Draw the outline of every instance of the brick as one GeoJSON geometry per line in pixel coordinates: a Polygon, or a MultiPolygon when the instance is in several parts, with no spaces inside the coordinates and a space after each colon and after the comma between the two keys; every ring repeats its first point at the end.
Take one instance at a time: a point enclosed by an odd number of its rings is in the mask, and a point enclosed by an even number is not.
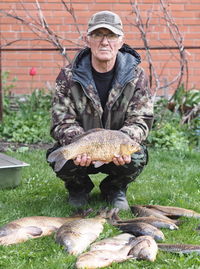
{"type": "Polygon", "coordinates": [[[93,7],[92,9],[93,10],[89,9],[91,13],[92,10],[94,11],[92,13],[95,13],[99,11],[105,10],[109,10],[114,12],[112,4],[112,2],[107,2],[106,4],[104,3],[96,3],[93,7]]]}
{"type": "Polygon", "coordinates": [[[200,6],[200,4],[198,3],[192,4],[191,2],[186,4],[185,5],[185,11],[194,11],[199,10],[200,6]]]}
{"type": "Polygon", "coordinates": [[[185,33],[184,36],[184,38],[188,40],[189,38],[189,40],[193,39],[194,41],[194,39],[199,40],[199,45],[200,43],[200,36],[199,36],[195,33],[185,33]]]}
{"type": "Polygon", "coordinates": [[[189,30],[189,32],[193,32],[200,33],[200,25],[194,25],[192,26],[188,26],[189,30]]]}
{"type": "Polygon", "coordinates": [[[191,18],[199,20],[198,19],[199,15],[199,11],[178,11],[180,12],[176,11],[172,11],[172,16],[174,16],[174,18],[191,18]]]}
{"type": "Polygon", "coordinates": [[[183,12],[181,11],[185,10],[185,6],[187,5],[181,4],[171,3],[168,5],[168,9],[171,13],[171,11],[174,11],[183,12]]]}
{"type": "Polygon", "coordinates": [[[184,25],[191,25],[194,26],[192,25],[197,26],[199,25],[199,19],[196,19],[192,17],[193,18],[183,18],[182,23],[184,25]]]}

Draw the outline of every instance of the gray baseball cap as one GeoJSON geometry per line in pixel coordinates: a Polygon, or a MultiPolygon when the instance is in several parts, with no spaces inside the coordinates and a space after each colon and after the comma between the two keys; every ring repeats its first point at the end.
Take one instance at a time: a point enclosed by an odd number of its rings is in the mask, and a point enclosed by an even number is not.
{"type": "Polygon", "coordinates": [[[123,27],[122,22],[119,16],[116,14],[112,12],[108,11],[101,11],[99,12],[94,14],[91,18],[88,23],[88,28],[87,33],[89,34],[93,31],[100,28],[104,28],[108,29],[114,33],[118,35],[123,35],[123,27]]]}

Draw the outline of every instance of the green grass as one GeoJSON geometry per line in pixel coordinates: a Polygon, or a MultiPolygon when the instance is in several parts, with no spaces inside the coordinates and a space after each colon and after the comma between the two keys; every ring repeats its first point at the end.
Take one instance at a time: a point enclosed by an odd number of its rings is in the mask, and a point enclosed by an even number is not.
{"type": "MultiPolygon", "coordinates": [[[[200,155],[198,152],[186,153],[181,153],[162,151],[155,151],[151,150],[149,164],[135,182],[131,184],[128,190],[128,197],[130,205],[137,204],[156,204],[183,207],[195,210],[200,212],[200,155]]],[[[74,213],[74,209],[66,204],[67,195],[62,181],[56,178],[54,174],[48,165],[45,160],[45,151],[39,150],[21,153],[9,152],[8,154],[30,164],[30,166],[22,169],[22,182],[17,188],[13,189],[0,190],[0,227],[12,220],[27,216],[41,215],[52,216],[68,216],[74,213]]],[[[0,269],[35,269],[39,268],[50,269],[74,268],[76,257],[67,254],[62,247],[55,243],[53,234],[52,236],[35,239],[16,245],[8,246],[0,246],[0,269]]],[[[118,269],[122,268],[169,269],[195,269],[200,268],[200,256],[193,254],[187,255],[179,255],[159,251],[156,261],[152,263],[145,261],[138,261],[132,260],[119,264],[114,264],[107,268],[114,268],[118,269]]],[[[200,224],[200,220],[183,218],[183,222],[178,231],[163,230],[166,238],[165,243],[181,243],[200,244],[200,234],[194,229],[200,224]]],[[[106,204],[100,201],[98,185],[104,175],[99,174],[91,176],[96,185],[92,193],[90,206],[96,210],[106,204]]],[[[106,223],[104,231],[99,238],[103,238],[118,233],[117,229],[106,223]]],[[[128,218],[132,217],[131,212],[121,212],[119,217],[128,218]]]]}

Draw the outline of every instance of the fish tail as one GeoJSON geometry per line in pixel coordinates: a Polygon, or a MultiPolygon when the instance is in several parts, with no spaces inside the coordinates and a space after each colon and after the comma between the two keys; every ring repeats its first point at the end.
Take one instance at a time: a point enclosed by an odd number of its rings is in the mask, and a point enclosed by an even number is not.
{"type": "Polygon", "coordinates": [[[65,149],[65,154],[63,154],[63,150],[62,148],[58,148],[58,149],[54,151],[48,156],[47,161],[50,163],[54,163],[54,171],[56,171],[56,172],[62,169],[62,168],[67,161],[68,159],[68,153],[65,149]]]}
{"type": "Polygon", "coordinates": [[[110,209],[106,207],[107,208],[102,208],[99,210],[97,215],[103,218],[107,219],[112,222],[113,216],[116,216],[119,211],[119,210],[118,208],[114,208],[110,209]]]}
{"type": "Polygon", "coordinates": [[[67,160],[63,158],[61,159],[60,159],[55,162],[54,171],[56,172],[60,171],[67,161],[67,160]]]}

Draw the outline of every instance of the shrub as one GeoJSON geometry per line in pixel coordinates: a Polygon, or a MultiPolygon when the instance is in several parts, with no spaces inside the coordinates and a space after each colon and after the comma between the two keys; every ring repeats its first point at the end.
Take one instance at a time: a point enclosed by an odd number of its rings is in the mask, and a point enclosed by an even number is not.
{"type": "Polygon", "coordinates": [[[200,144],[200,118],[199,114],[200,110],[200,91],[195,89],[189,90],[191,91],[186,91],[182,85],[175,93],[169,102],[166,98],[161,98],[156,102],[155,107],[155,119],[151,133],[147,141],[153,146],[159,148],[163,148],[172,150],[186,150],[194,148],[199,148],[200,144]]]}
{"type": "Polygon", "coordinates": [[[11,90],[15,85],[7,85],[6,83],[9,73],[4,74],[5,79],[3,85],[4,94],[3,99],[4,112],[3,117],[3,121],[0,127],[0,139],[13,142],[29,143],[48,142],[53,141],[49,134],[50,124],[50,111],[52,95],[51,93],[47,93],[42,89],[37,89],[33,91],[31,95],[17,96],[14,97],[11,92],[11,90]],[[12,107],[14,101],[15,108],[13,111],[12,107]]]}

